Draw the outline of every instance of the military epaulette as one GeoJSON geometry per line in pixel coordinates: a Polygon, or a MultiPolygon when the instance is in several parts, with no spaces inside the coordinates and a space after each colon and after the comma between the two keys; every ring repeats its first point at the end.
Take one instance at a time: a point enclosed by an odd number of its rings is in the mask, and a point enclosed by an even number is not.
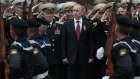
{"type": "Polygon", "coordinates": [[[55,17],[59,17],[59,15],[58,14],[54,14],[55,17]]]}
{"type": "Polygon", "coordinates": [[[119,42],[114,44],[113,47],[123,44],[123,47],[125,45],[129,48],[131,52],[136,53],[138,51],[136,49],[126,42],[122,41],[119,42]]]}
{"type": "Polygon", "coordinates": [[[15,42],[12,43],[11,46],[17,46],[17,45],[23,49],[24,50],[28,51],[33,49],[33,47],[32,46],[28,47],[24,48],[26,47],[23,47],[21,43],[15,41],[15,42]]]}
{"type": "Polygon", "coordinates": [[[93,28],[97,26],[97,22],[93,22],[93,28]]]}
{"type": "Polygon", "coordinates": [[[65,22],[57,21],[56,22],[56,23],[61,24],[63,25],[64,23],[65,22]]]}
{"type": "Polygon", "coordinates": [[[7,18],[9,19],[7,20],[12,20],[10,19],[17,17],[15,16],[11,16],[7,18]]]}

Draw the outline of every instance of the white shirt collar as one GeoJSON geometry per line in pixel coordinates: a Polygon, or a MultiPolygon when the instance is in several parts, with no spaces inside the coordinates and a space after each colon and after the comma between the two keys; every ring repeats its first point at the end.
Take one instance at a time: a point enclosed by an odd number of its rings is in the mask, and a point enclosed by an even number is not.
{"type": "Polygon", "coordinates": [[[76,20],[74,17],[74,19],[75,31],[77,27],[77,21],[79,21],[80,28],[80,32],[82,28],[82,23],[83,21],[81,17],[79,20],[76,20]]]}
{"type": "Polygon", "coordinates": [[[74,17],[74,23],[78,23],[76,22],[79,21],[79,23],[82,23],[82,18],[78,19],[80,20],[75,19],[74,17]]]}
{"type": "Polygon", "coordinates": [[[48,24],[52,25],[53,21],[52,21],[48,24]]]}

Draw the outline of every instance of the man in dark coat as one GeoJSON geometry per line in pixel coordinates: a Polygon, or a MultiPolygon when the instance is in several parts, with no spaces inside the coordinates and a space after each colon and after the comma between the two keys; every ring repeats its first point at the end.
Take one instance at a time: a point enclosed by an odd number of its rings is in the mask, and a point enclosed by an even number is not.
{"type": "Polygon", "coordinates": [[[68,68],[67,71],[68,71],[67,73],[68,79],[87,79],[87,67],[88,63],[92,63],[93,59],[92,58],[92,52],[93,54],[92,50],[93,46],[92,45],[92,35],[91,37],[92,32],[91,27],[92,29],[92,24],[91,22],[87,20],[82,18],[82,6],[78,4],[73,7],[73,11],[74,19],[68,21],[64,23],[64,26],[62,30],[62,54],[63,62],[64,64],[68,64],[68,68]]]}

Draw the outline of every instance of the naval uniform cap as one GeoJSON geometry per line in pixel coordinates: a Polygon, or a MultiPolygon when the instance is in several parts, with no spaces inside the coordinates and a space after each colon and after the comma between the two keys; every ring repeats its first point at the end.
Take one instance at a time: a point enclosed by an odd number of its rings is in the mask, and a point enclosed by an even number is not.
{"type": "MultiPolygon", "coordinates": [[[[36,5],[34,4],[38,4],[39,0],[33,0],[33,4],[36,5]]],[[[31,2],[31,0],[27,0],[27,4],[29,2],[31,2]]]]}
{"type": "Polygon", "coordinates": [[[13,6],[19,7],[23,7],[23,2],[24,4],[25,0],[14,0],[12,3],[13,6]]]}
{"type": "Polygon", "coordinates": [[[17,19],[15,19],[12,21],[11,22],[12,27],[20,29],[26,29],[30,26],[26,23],[27,22],[21,19],[15,18],[17,19]]]}
{"type": "Polygon", "coordinates": [[[63,12],[62,7],[63,9],[63,5],[66,3],[59,3],[61,4],[57,4],[57,6],[56,11],[59,12],[63,12]]]}
{"type": "Polygon", "coordinates": [[[136,7],[140,7],[140,0],[134,0],[134,3],[136,7]]]}
{"type": "Polygon", "coordinates": [[[39,11],[42,12],[42,11],[47,12],[54,12],[56,8],[56,4],[52,3],[47,3],[45,4],[44,4],[39,7],[39,11]]]}
{"type": "Polygon", "coordinates": [[[33,3],[36,4],[37,4],[39,0],[33,0],[33,3]]]}
{"type": "MultiPolygon", "coordinates": [[[[126,4],[130,2],[130,0],[121,0],[121,4],[126,4]]],[[[135,0],[132,0],[132,4],[134,1],[135,0]]]]}
{"type": "MultiPolygon", "coordinates": [[[[115,2],[109,2],[109,4],[108,2],[104,8],[105,9],[111,9],[113,6],[115,2]]],[[[118,1],[116,4],[116,7],[122,6],[121,5],[118,1]]]]}
{"type": "Polygon", "coordinates": [[[73,1],[68,1],[70,2],[66,2],[63,6],[62,9],[63,11],[67,11],[72,10],[73,6],[75,6],[77,3],[73,1]]]}
{"type": "Polygon", "coordinates": [[[105,9],[109,9],[113,7],[113,4],[116,2],[110,2],[106,4],[105,9]]]}
{"type": "Polygon", "coordinates": [[[132,27],[132,19],[131,19],[128,17],[120,14],[120,15],[117,16],[117,24],[123,27],[132,27]]]}
{"type": "Polygon", "coordinates": [[[105,0],[94,0],[95,5],[96,4],[103,3],[107,3],[107,1],[105,0]]]}
{"type": "Polygon", "coordinates": [[[95,5],[92,10],[95,12],[97,11],[101,12],[105,12],[104,8],[106,4],[104,3],[100,3],[96,5],[95,5]]]}
{"type": "Polygon", "coordinates": [[[6,1],[4,0],[0,0],[0,6],[7,4],[6,3],[6,1]]]}
{"type": "Polygon", "coordinates": [[[26,21],[29,25],[29,28],[37,28],[41,26],[41,24],[34,18],[32,19],[30,19],[26,21]]]}

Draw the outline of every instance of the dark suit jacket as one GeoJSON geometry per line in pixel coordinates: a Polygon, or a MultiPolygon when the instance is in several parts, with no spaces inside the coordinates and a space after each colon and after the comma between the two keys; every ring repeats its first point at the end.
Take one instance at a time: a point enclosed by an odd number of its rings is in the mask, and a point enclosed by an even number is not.
{"type": "Polygon", "coordinates": [[[74,19],[73,19],[71,20],[70,20],[64,23],[64,25],[62,29],[62,58],[65,59],[63,58],[68,58],[69,64],[74,64],[77,59],[79,63],[79,64],[84,65],[88,64],[88,59],[91,58],[92,58],[92,52],[93,54],[92,50],[93,46],[92,43],[93,45],[92,40],[92,24],[91,22],[84,19],[83,20],[82,27],[80,35],[80,39],[78,41],[77,38],[75,30],[74,19]]]}
{"type": "Polygon", "coordinates": [[[57,64],[58,64],[62,63],[62,59],[61,55],[62,57],[61,52],[61,34],[62,24],[56,23],[54,20],[50,29],[48,26],[46,33],[47,33],[47,37],[48,37],[51,43],[50,52],[49,50],[48,57],[48,63],[50,64],[54,64],[52,65],[57,64]],[[60,34],[55,34],[55,32],[57,29],[60,30],[60,34]]]}

